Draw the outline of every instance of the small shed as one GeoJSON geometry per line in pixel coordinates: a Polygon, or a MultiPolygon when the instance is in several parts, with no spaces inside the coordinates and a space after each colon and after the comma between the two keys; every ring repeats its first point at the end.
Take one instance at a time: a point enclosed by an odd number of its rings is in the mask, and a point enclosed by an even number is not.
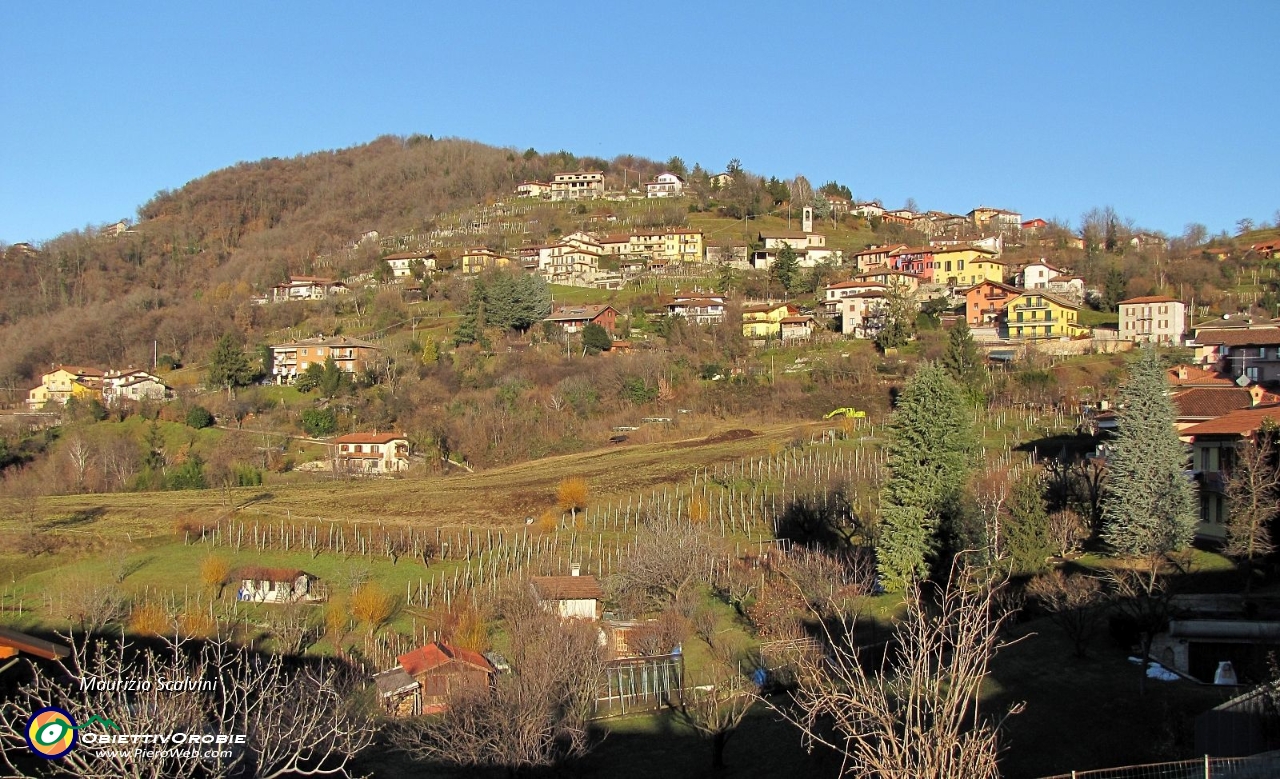
{"type": "Polygon", "coordinates": [[[536,576],[529,578],[535,594],[544,607],[556,613],[562,618],[572,618],[598,620],[600,616],[600,604],[604,596],[598,580],[592,575],[580,575],[580,567],[575,563],[570,576],[536,576]]]}
{"type": "Polygon", "coordinates": [[[496,673],[493,664],[478,652],[454,646],[446,642],[434,642],[398,657],[399,668],[394,668],[375,677],[386,708],[390,713],[425,714],[437,713],[446,709],[450,695],[465,690],[487,689],[491,684],[496,673]]]}
{"type": "Polygon", "coordinates": [[[254,566],[239,569],[231,575],[232,581],[238,581],[237,601],[269,603],[318,602],[325,599],[323,589],[318,586],[318,577],[301,570],[295,569],[271,568],[254,566]]]}

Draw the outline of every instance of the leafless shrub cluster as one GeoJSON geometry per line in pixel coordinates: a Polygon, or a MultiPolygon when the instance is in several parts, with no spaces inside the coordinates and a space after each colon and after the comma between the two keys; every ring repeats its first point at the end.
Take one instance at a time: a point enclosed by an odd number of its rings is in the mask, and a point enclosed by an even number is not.
{"type": "MultiPolygon", "coordinates": [[[[231,757],[201,759],[199,773],[212,778],[249,776],[265,779],[299,775],[349,777],[352,760],[373,741],[374,723],[352,702],[353,682],[344,667],[334,663],[293,666],[281,655],[256,655],[222,640],[199,643],[182,639],[166,639],[158,650],[121,641],[70,636],[72,652],[55,673],[33,666],[34,678],[0,706],[0,741],[6,745],[3,761],[15,773],[14,756],[25,751],[25,732],[31,712],[51,705],[63,708],[80,724],[95,716],[108,718],[124,734],[210,733],[247,736],[247,744],[230,749],[231,757]],[[157,680],[211,682],[214,689],[177,692],[160,688],[157,680]],[[92,682],[132,680],[151,680],[149,689],[100,688],[92,682]]],[[[191,775],[196,770],[190,759],[174,756],[159,758],[124,749],[99,751],[82,745],[47,767],[57,775],[122,779],[155,779],[191,775]]]]}
{"type": "Polygon", "coordinates": [[[492,689],[468,689],[453,695],[444,715],[396,723],[391,728],[392,742],[415,759],[473,767],[504,767],[512,771],[546,765],[586,753],[592,746],[587,725],[594,702],[604,659],[594,626],[583,622],[564,622],[541,608],[527,588],[515,586],[501,600],[499,610],[511,635],[510,673],[498,676],[492,689]]]}
{"type": "Polygon", "coordinates": [[[993,656],[1002,645],[998,637],[1004,617],[994,608],[997,589],[976,570],[960,569],[932,603],[913,585],[906,595],[906,614],[896,630],[896,648],[889,651],[878,669],[865,668],[850,625],[839,637],[830,638],[827,659],[809,657],[802,665],[791,705],[770,704],[803,732],[810,743],[824,744],[844,756],[843,775],[876,776],[891,779],[997,778],[997,739],[1000,721],[985,717],[980,709],[980,689],[993,656]]]}

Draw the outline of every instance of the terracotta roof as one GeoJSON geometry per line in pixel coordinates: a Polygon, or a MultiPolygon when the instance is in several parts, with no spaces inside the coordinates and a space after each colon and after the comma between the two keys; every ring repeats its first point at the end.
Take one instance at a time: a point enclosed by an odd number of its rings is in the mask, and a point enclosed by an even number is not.
{"type": "Polygon", "coordinates": [[[455,661],[470,665],[490,673],[495,673],[492,664],[479,653],[453,646],[444,642],[435,642],[400,656],[396,659],[407,674],[414,676],[455,661]]]}
{"type": "Polygon", "coordinates": [[[1267,418],[1280,425],[1280,403],[1229,412],[1225,415],[1184,429],[1180,434],[1189,436],[1208,435],[1249,435],[1258,429],[1267,418]]]}
{"type": "Polygon", "coordinates": [[[1179,365],[1166,371],[1166,376],[1169,382],[1175,386],[1217,386],[1232,387],[1236,386],[1234,381],[1229,377],[1213,371],[1208,371],[1193,365],[1179,365]]]}
{"type": "Polygon", "coordinates": [[[538,576],[530,577],[530,582],[539,598],[546,601],[592,599],[602,600],[604,596],[603,592],[595,576],[589,575],[570,576],[538,576]]]}
{"type": "Polygon", "coordinates": [[[436,256],[435,252],[429,251],[412,251],[410,252],[401,252],[388,255],[382,259],[387,261],[396,260],[429,259],[434,259],[436,256]]]}
{"type": "Polygon", "coordinates": [[[884,285],[877,282],[870,282],[849,280],[828,285],[825,289],[829,290],[838,289],[848,289],[874,287],[883,287],[884,285]]]}
{"type": "Polygon", "coordinates": [[[1120,301],[1118,305],[1137,304],[1172,303],[1180,303],[1180,300],[1167,296],[1144,296],[1120,301]]]}
{"type": "Polygon", "coordinates": [[[988,279],[963,290],[965,294],[986,285],[994,286],[1009,292],[1021,294],[1027,291],[1025,289],[988,279]]]}
{"type": "Polygon", "coordinates": [[[1200,387],[1187,389],[1176,393],[1172,399],[1180,418],[1212,419],[1226,415],[1234,411],[1253,408],[1253,397],[1248,389],[1236,387],[1200,387]]]}
{"type": "Polygon", "coordinates": [[[233,580],[243,580],[281,582],[292,582],[304,575],[310,577],[311,575],[299,569],[275,568],[259,566],[248,566],[237,569],[230,574],[229,578],[233,580]]]}
{"type": "Polygon", "coordinates": [[[992,250],[970,244],[947,244],[934,245],[934,253],[944,253],[968,251],[974,251],[995,256],[996,252],[992,250]]]}
{"type": "Polygon", "coordinates": [[[63,370],[78,376],[95,377],[100,377],[104,376],[104,372],[94,368],[82,366],[68,365],[59,365],[53,372],[63,370]]]}
{"type": "Polygon", "coordinates": [[[341,436],[337,438],[333,439],[333,443],[338,444],[350,443],[351,444],[385,444],[397,440],[406,440],[404,434],[392,432],[387,433],[354,433],[341,436]]]}
{"type": "Polygon", "coordinates": [[[800,316],[792,316],[784,317],[779,321],[783,324],[802,324],[814,322],[814,317],[806,315],[800,316]]]}
{"type": "Polygon", "coordinates": [[[905,247],[905,245],[898,244],[893,246],[883,246],[870,248],[854,253],[853,256],[857,256],[877,254],[887,254],[899,248],[905,247]]]}
{"type": "Polygon", "coordinates": [[[30,635],[6,628],[0,627],[0,646],[8,647],[49,660],[56,660],[67,657],[71,654],[69,649],[63,645],[47,641],[30,635]]]}
{"type": "Polygon", "coordinates": [[[790,312],[794,307],[786,303],[781,303],[769,304],[765,304],[757,304],[745,306],[741,309],[742,313],[766,313],[771,312],[783,307],[786,307],[790,312]]]}
{"type": "Polygon", "coordinates": [[[1280,346],[1280,328],[1268,327],[1266,328],[1253,328],[1229,330],[1200,330],[1195,333],[1195,342],[1202,344],[1211,344],[1229,346],[1280,346]]]}
{"type": "Polygon", "coordinates": [[[380,349],[377,345],[357,339],[344,336],[324,337],[320,337],[291,341],[284,344],[273,345],[272,349],[306,347],[313,347],[363,348],[380,349]]]}
{"type": "Polygon", "coordinates": [[[276,285],[277,289],[294,285],[327,285],[334,284],[336,280],[322,277],[306,276],[290,276],[289,281],[276,285]]]}
{"type": "Polygon", "coordinates": [[[545,320],[549,321],[566,321],[593,320],[606,310],[613,307],[606,304],[595,304],[591,305],[584,305],[557,307],[545,320]]]}

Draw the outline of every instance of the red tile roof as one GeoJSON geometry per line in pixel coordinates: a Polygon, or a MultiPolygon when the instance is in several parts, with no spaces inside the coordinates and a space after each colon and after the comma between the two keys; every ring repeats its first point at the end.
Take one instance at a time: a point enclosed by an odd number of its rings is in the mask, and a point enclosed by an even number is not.
{"type": "Polygon", "coordinates": [[[550,321],[592,321],[612,306],[601,304],[585,305],[558,307],[546,319],[550,321]]]}
{"type": "Polygon", "coordinates": [[[588,575],[577,576],[538,576],[530,577],[530,581],[539,599],[546,601],[593,599],[602,600],[604,595],[596,576],[588,575]]]}
{"type": "Polygon", "coordinates": [[[1139,304],[1172,303],[1180,303],[1180,300],[1167,296],[1142,296],[1120,301],[1118,305],[1139,304]]]}
{"type": "Polygon", "coordinates": [[[470,665],[489,673],[494,673],[495,669],[480,653],[456,647],[444,642],[434,642],[425,646],[400,656],[396,659],[408,675],[415,676],[455,661],[470,665]]]}
{"type": "Polygon", "coordinates": [[[1173,386],[1217,386],[1232,387],[1236,386],[1234,381],[1229,377],[1213,371],[1209,371],[1192,365],[1179,365],[1166,371],[1166,377],[1173,386]]]}
{"type": "Polygon", "coordinates": [[[303,576],[312,576],[299,569],[277,568],[258,566],[248,566],[237,569],[230,574],[229,579],[234,580],[242,580],[280,582],[292,582],[303,576]]]}
{"type": "Polygon", "coordinates": [[[1255,328],[1224,330],[1198,330],[1195,335],[1196,342],[1202,344],[1233,346],[1280,346],[1280,328],[1268,327],[1264,328],[1255,328]]]}
{"type": "Polygon", "coordinates": [[[340,444],[385,444],[397,440],[406,440],[405,434],[392,432],[390,433],[354,433],[341,436],[333,440],[333,443],[340,444]]]}
{"type": "Polygon", "coordinates": [[[1175,394],[1172,399],[1180,419],[1210,419],[1224,416],[1234,411],[1253,407],[1253,397],[1248,389],[1236,387],[1199,387],[1184,390],[1175,394]]]}
{"type": "Polygon", "coordinates": [[[1231,412],[1227,414],[1184,429],[1180,434],[1189,436],[1208,435],[1249,435],[1262,426],[1264,420],[1269,419],[1280,425],[1280,404],[1271,404],[1231,412]]]}

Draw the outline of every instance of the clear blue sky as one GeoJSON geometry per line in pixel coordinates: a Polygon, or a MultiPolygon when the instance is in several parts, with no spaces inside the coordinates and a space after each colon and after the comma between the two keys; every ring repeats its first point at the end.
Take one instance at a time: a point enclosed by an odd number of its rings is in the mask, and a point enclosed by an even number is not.
{"type": "Polygon", "coordinates": [[[398,3],[0,3],[0,105],[0,242],[41,241],[70,229],[132,216],[155,193],[240,161],[351,146],[385,134],[423,133],[606,157],[628,152],[662,159],[675,155],[717,170],[734,157],[759,174],[846,182],[858,197],[878,197],[893,207],[912,196],[922,207],[961,212],[982,203],[1075,222],[1090,207],[1108,205],[1143,226],[1179,234],[1188,221],[1230,231],[1241,217],[1271,221],[1280,205],[1280,107],[1275,40],[1280,28],[1280,2],[887,2],[398,3]]]}

